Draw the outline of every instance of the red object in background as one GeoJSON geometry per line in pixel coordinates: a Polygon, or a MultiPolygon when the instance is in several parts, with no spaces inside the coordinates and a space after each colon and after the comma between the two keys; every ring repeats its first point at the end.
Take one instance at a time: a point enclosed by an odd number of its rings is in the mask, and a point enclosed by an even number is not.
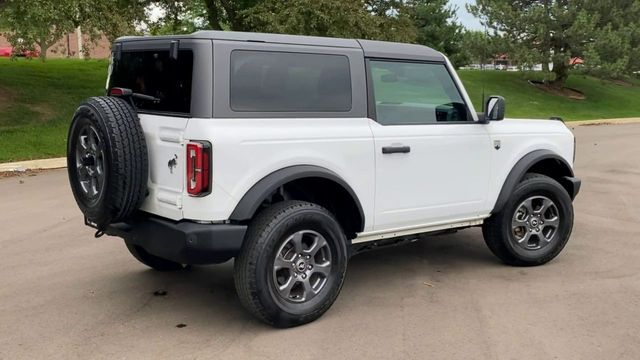
{"type": "Polygon", "coordinates": [[[574,57],[570,59],[570,65],[580,65],[584,64],[584,62],[582,58],[578,57],[574,57]]]}
{"type": "MultiPolygon", "coordinates": [[[[33,58],[37,57],[41,54],[36,50],[32,51],[28,50],[25,50],[21,53],[16,56],[21,57],[33,58]]],[[[0,47],[0,57],[11,57],[13,52],[13,48],[11,47],[0,47]]]]}
{"type": "Polygon", "coordinates": [[[10,47],[0,47],[0,57],[11,57],[12,52],[12,48],[10,47]]]}

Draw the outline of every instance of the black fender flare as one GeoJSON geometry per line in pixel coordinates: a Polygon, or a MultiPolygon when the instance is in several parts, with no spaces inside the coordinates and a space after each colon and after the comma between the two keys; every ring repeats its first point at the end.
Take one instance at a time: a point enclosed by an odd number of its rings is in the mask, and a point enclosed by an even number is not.
{"type": "Polygon", "coordinates": [[[364,212],[361,204],[354,190],[349,186],[347,182],[334,172],[328,169],[322,167],[311,165],[295,165],[278,170],[266,176],[251,187],[242,198],[236,206],[229,218],[232,221],[243,221],[250,220],[254,215],[263,201],[271,194],[281,186],[294,180],[305,178],[323,178],[337,183],[347,191],[356,205],[358,210],[361,221],[361,228],[357,231],[361,232],[364,228],[364,212]]]}
{"type": "MultiPolygon", "coordinates": [[[[538,162],[549,159],[558,161],[567,173],[561,177],[563,178],[567,178],[567,182],[574,178],[573,170],[566,160],[559,155],[549,150],[541,149],[543,150],[536,150],[529,153],[520,159],[511,170],[504,183],[491,213],[494,214],[498,212],[504,207],[517,184],[520,183],[528,171],[538,162]]],[[[573,199],[577,193],[577,189],[568,195],[573,199]]]]}

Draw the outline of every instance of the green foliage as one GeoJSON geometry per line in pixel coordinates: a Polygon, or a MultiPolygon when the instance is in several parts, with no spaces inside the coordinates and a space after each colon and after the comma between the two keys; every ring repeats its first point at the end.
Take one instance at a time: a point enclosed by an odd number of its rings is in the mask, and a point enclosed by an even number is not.
{"type": "Polygon", "coordinates": [[[153,35],[187,34],[207,27],[207,11],[204,2],[199,0],[187,0],[183,1],[164,0],[156,1],[154,5],[164,12],[164,16],[157,20],[149,23],[149,32],[153,35]]]}
{"type": "Polygon", "coordinates": [[[504,38],[498,34],[492,34],[492,35],[482,31],[471,31],[467,30],[462,33],[462,38],[460,42],[460,46],[469,63],[483,64],[487,64],[498,55],[503,54],[508,54],[514,50],[504,38]]]}
{"type": "Polygon", "coordinates": [[[553,83],[558,86],[562,86],[568,77],[570,67],[569,62],[572,57],[583,57],[588,68],[603,76],[618,76],[640,66],[640,61],[635,60],[640,53],[640,31],[638,27],[638,19],[640,15],[640,0],[621,0],[617,1],[599,0],[565,1],[561,0],[508,1],[504,0],[477,0],[475,5],[469,5],[468,9],[486,25],[504,34],[514,47],[513,52],[524,65],[538,63],[546,64],[553,62],[553,83]]]}
{"type": "Polygon", "coordinates": [[[596,2],[593,9],[600,14],[600,26],[595,29],[593,40],[586,46],[585,55],[586,71],[597,76],[618,79],[626,77],[636,71],[640,71],[640,0],[620,0],[615,2],[596,2]]]}
{"type": "Polygon", "coordinates": [[[448,55],[449,59],[456,68],[470,63],[470,56],[463,46],[464,30],[463,26],[457,22],[456,12],[456,8],[448,4],[448,0],[413,0],[407,3],[413,19],[414,24],[417,30],[417,43],[429,46],[448,55]]]}
{"type": "Polygon", "coordinates": [[[413,34],[409,19],[402,15],[392,16],[380,16],[366,10],[364,1],[358,0],[265,0],[260,4],[245,12],[248,24],[254,29],[265,32],[351,38],[378,39],[401,41],[410,41],[413,34]]]}
{"type": "Polygon", "coordinates": [[[65,34],[74,28],[73,20],[75,9],[68,3],[61,3],[57,0],[6,0],[6,4],[3,6],[1,15],[11,31],[6,34],[8,39],[17,51],[30,50],[34,50],[36,44],[41,50],[41,58],[45,60],[47,49],[65,34]]]}
{"type": "Polygon", "coordinates": [[[39,48],[42,60],[44,60],[48,49],[65,35],[80,27],[95,40],[103,33],[111,42],[117,37],[126,34],[131,34],[135,32],[135,22],[143,16],[147,1],[140,0],[5,0],[0,8],[0,16],[3,20],[3,25],[9,29],[7,33],[8,39],[17,50],[34,50],[35,46],[39,48]]]}

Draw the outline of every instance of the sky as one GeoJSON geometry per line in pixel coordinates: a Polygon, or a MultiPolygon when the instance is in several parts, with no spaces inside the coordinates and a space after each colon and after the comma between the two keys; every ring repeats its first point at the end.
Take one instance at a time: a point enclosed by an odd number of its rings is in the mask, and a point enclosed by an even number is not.
{"type": "Polygon", "coordinates": [[[465,4],[475,3],[475,0],[449,0],[450,3],[458,8],[457,14],[459,22],[467,28],[473,30],[484,30],[478,19],[471,14],[466,11],[465,4]]]}

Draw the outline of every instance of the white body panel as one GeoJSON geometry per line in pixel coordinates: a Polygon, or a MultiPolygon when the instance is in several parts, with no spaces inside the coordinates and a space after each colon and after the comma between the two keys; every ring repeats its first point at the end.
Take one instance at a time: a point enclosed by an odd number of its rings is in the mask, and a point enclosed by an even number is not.
{"type": "Polygon", "coordinates": [[[148,186],[149,194],[140,209],[175,221],[183,218],[182,208],[184,193],[185,166],[184,133],[188,120],[187,118],[140,114],[140,119],[145,136],[149,157],[149,179],[148,186]],[[170,167],[169,162],[173,160],[176,166],[170,167]]]}
{"type": "Polygon", "coordinates": [[[528,120],[507,119],[497,122],[491,122],[485,126],[490,136],[492,145],[495,141],[500,141],[500,149],[492,151],[492,160],[490,183],[485,209],[490,212],[495,204],[504,183],[509,173],[516,163],[526,155],[537,150],[549,150],[563,158],[567,163],[573,166],[574,138],[570,130],[563,122],[555,120],[528,120]]]}
{"type": "Polygon", "coordinates": [[[228,219],[238,202],[251,187],[266,176],[280,169],[296,165],[313,165],[325,168],[339,174],[354,190],[363,208],[366,220],[365,229],[373,229],[374,195],[374,165],[373,142],[368,119],[363,118],[315,119],[264,119],[191,119],[185,134],[186,139],[210,141],[212,145],[213,161],[213,189],[211,195],[202,198],[184,197],[184,217],[190,219],[220,221],[228,219]]]}
{"type": "Polygon", "coordinates": [[[385,126],[372,122],[371,126],[375,140],[376,172],[376,192],[375,231],[435,223],[455,219],[472,218],[487,214],[485,208],[491,165],[492,148],[486,127],[481,124],[440,124],[385,126]],[[382,154],[382,148],[386,146],[410,146],[410,152],[405,154],[382,154]]]}

